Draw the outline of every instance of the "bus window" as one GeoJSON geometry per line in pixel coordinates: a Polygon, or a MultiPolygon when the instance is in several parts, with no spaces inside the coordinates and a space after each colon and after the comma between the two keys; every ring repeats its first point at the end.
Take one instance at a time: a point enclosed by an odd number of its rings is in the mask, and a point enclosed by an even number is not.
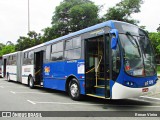
{"type": "Polygon", "coordinates": [[[74,38],[70,40],[66,40],[65,43],[65,52],[64,56],[66,60],[79,59],[80,59],[81,55],[81,37],[78,37],[74,38]]]}
{"type": "Polygon", "coordinates": [[[33,55],[34,57],[33,51],[28,52],[24,53],[23,65],[29,65],[33,64],[33,55]]]}
{"type": "Polygon", "coordinates": [[[55,53],[52,53],[51,56],[51,60],[53,61],[62,60],[63,58],[63,52],[59,52],[55,53]]]}
{"type": "Polygon", "coordinates": [[[12,65],[16,65],[16,55],[13,55],[12,65]]]}
{"type": "Polygon", "coordinates": [[[63,58],[63,41],[59,42],[55,44],[52,45],[52,49],[51,58],[52,61],[62,60],[63,58]]]}
{"type": "Polygon", "coordinates": [[[50,61],[51,48],[50,44],[48,47],[47,45],[46,52],[46,61],[50,61]]]}
{"type": "Polygon", "coordinates": [[[73,49],[72,48],[72,39],[70,40],[66,40],[65,43],[65,50],[73,49]]]}
{"type": "Polygon", "coordinates": [[[33,51],[30,51],[28,54],[28,58],[31,59],[35,58],[34,57],[34,55],[33,51]]]}
{"type": "Polygon", "coordinates": [[[57,52],[63,51],[63,41],[59,42],[55,44],[52,45],[52,53],[57,52]]]}
{"type": "Polygon", "coordinates": [[[66,51],[65,52],[65,59],[67,60],[76,59],[80,59],[81,55],[81,49],[79,47],[78,49],[74,49],[66,51]]]}
{"type": "Polygon", "coordinates": [[[81,37],[75,37],[77,38],[73,38],[73,48],[77,48],[81,47],[81,37]]]}
{"type": "Polygon", "coordinates": [[[28,58],[28,53],[26,53],[28,52],[24,53],[24,58],[28,58]]]}
{"type": "Polygon", "coordinates": [[[70,40],[66,40],[65,43],[65,50],[73,49],[76,48],[80,48],[81,46],[81,37],[77,37],[75,38],[74,38],[70,40]]]}

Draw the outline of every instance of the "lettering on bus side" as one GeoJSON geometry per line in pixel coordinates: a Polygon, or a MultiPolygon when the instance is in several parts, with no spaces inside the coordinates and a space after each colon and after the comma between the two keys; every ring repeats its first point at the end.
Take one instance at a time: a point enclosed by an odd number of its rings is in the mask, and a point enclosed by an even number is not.
{"type": "Polygon", "coordinates": [[[103,29],[100,29],[93,31],[89,34],[94,35],[104,34],[104,30],[103,29]]]}
{"type": "Polygon", "coordinates": [[[76,60],[69,60],[71,61],[67,61],[67,63],[76,63],[78,61],[76,60]]]}
{"type": "Polygon", "coordinates": [[[31,68],[24,68],[24,72],[31,72],[31,68]]]}
{"type": "Polygon", "coordinates": [[[85,39],[97,36],[102,35],[108,33],[109,33],[110,29],[109,27],[102,27],[104,28],[97,29],[90,32],[85,33],[82,35],[82,39],[85,39]]]}

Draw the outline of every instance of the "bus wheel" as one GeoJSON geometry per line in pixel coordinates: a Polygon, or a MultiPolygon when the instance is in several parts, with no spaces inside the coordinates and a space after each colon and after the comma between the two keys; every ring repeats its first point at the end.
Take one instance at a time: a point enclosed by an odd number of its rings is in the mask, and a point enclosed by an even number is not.
{"type": "Polygon", "coordinates": [[[34,87],[34,81],[32,77],[30,75],[29,78],[29,86],[32,90],[34,87]]]}
{"type": "Polygon", "coordinates": [[[7,81],[10,82],[10,77],[8,73],[7,76],[7,81]]]}
{"type": "Polygon", "coordinates": [[[81,97],[80,92],[80,88],[78,82],[74,77],[70,82],[69,85],[69,94],[71,98],[71,99],[76,100],[80,100],[81,97]]]}

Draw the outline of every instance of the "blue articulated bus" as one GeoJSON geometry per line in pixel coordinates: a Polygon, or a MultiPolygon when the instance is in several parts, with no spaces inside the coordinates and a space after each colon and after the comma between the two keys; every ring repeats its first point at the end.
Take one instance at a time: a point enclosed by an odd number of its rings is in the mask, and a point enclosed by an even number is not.
{"type": "Polygon", "coordinates": [[[61,37],[39,45],[22,51],[23,52],[22,59],[23,57],[22,68],[22,83],[27,84],[32,88],[36,85],[40,85],[47,88],[65,91],[68,93],[73,100],[79,100],[82,95],[86,95],[100,98],[113,99],[120,99],[127,98],[136,97],[154,92],[157,80],[155,57],[150,41],[146,32],[138,27],[134,25],[128,23],[117,21],[110,20],[87,28],[67,35],[61,37]]]}

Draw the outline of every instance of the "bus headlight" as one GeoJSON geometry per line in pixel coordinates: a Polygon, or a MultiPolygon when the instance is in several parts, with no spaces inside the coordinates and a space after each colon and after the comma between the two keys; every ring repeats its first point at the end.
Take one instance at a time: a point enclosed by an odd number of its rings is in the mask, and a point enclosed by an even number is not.
{"type": "Polygon", "coordinates": [[[129,87],[130,87],[134,86],[134,82],[130,81],[125,81],[125,85],[129,87]]]}

